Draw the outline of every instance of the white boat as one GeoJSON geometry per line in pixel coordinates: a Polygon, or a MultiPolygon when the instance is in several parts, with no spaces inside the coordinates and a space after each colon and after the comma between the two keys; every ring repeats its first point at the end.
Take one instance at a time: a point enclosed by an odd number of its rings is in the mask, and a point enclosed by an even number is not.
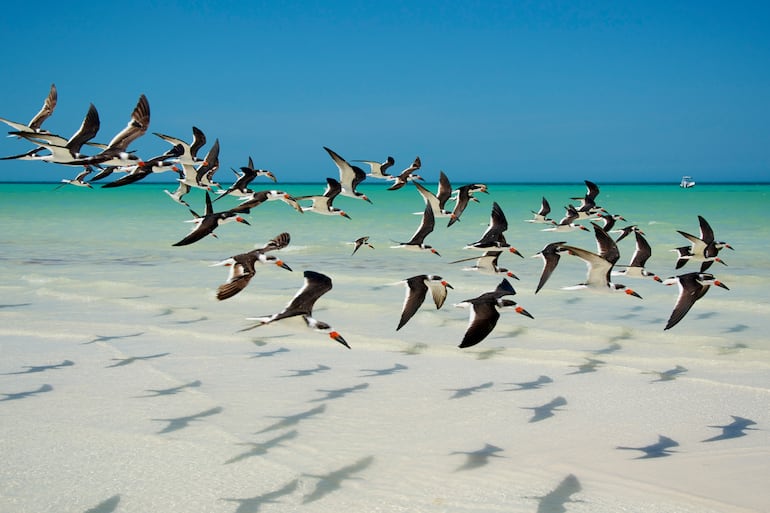
{"type": "Polygon", "coordinates": [[[685,188],[690,188],[695,186],[696,182],[689,176],[683,176],[681,181],[680,183],[680,187],[685,188]]]}

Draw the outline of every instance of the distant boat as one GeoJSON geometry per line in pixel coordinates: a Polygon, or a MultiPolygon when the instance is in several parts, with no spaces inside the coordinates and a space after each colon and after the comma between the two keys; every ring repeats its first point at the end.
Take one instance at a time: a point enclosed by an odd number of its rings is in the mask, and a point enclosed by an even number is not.
{"type": "Polygon", "coordinates": [[[689,176],[683,176],[679,186],[682,188],[691,188],[695,186],[696,182],[689,176]]]}

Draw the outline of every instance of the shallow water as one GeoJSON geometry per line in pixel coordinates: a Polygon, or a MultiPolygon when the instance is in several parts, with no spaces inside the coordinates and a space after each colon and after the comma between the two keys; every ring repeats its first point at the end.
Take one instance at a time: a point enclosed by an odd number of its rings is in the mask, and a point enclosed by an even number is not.
{"type": "MultiPolygon", "coordinates": [[[[697,214],[706,217],[718,237],[735,247],[720,254],[729,265],[711,269],[731,290],[713,287],[674,329],[663,331],[678,291],[651,281],[625,279],[643,298],[561,289],[585,279],[585,264],[566,255],[544,289],[534,295],[542,263],[532,256],[547,243],[561,240],[594,251],[592,233],[553,234],[525,221],[546,195],[558,219],[570,198],[584,194],[583,185],[494,184],[448,229],[441,218],[427,240],[442,256],[389,248],[413,235],[424,203],[412,187],[390,192],[375,184],[363,187],[373,204],[340,196],[334,203],[353,219],[298,213],[279,201],[263,204],[246,216],[251,226],[229,223],[193,246],[171,247],[189,231],[190,213],[163,194],[164,183],[90,190],[44,184],[0,184],[0,284],[0,394],[23,394],[0,403],[0,448],[7,462],[0,474],[0,509],[14,511],[107,511],[341,511],[558,511],[559,504],[568,511],[761,511],[770,499],[760,477],[769,462],[767,426],[770,422],[770,360],[767,225],[762,222],[770,188],[766,185],[701,185],[685,191],[674,185],[602,185],[597,203],[642,228],[654,252],[646,267],[664,277],[675,275],[673,249],[686,241],[676,230],[698,234],[697,214]],[[535,319],[504,311],[495,331],[477,347],[458,350],[469,312],[451,305],[494,288],[501,278],[465,271],[453,261],[473,254],[462,246],[480,238],[495,200],[509,219],[506,237],[526,258],[506,253],[499,262],[517,274],[515,298],[535,319]],[[340,331],[353,348],[350,352],[321,336],[283,323],[243,332],[252,317],[280,311],[301,285],[306,268],[330,275],[335,287],[318,301],[314,314],[340,331]],[[277,253],[294,271],[261,267],[246,291],[222,303],[213,294],[228,272],[210,264],[262,244],[284,230],[291,234],[291,245],[277,253]],[[401,330],[395,330],[404,296],[402,279],[422,273],[440,274],[452,284],[446,304],[438,311],[428,302],[401,330]],[[752,419],[760,430],[732,439],[704,444],[735,415],[752,419]],[[616,446],[652,446],[662,434],[680,443],[668,457],[637,460],[640,451],[616,450],[616,446]],[[550,416],[533,422],[534,409],[562,396],[567,401],[550,416]],[[348,242],[367,234],[375,249],[363,247],[354,256],[348,242]],[[542,374],[552,379],[540,388],[514,390],[542,374]],[[35,367],[68,361],[75,365],[26,372],[35,367]],[[679,366],[687,370],[668,381],[661,374],[679,366]],[[573,503],[558,485],[573,486],[573,503]]],[[[295,195],[321,193],[322,184],[261,184],[252,188],[279,188],[295,195]]],[[[621,264],[630,260],[634,239],[620,241],[621,264]]],[[[195,211],[203,211],[203,193],[194,190],[187,198],[195,211]]],[[[237,202],[226,197],[214,205],[232,207],[237,202]]]]}

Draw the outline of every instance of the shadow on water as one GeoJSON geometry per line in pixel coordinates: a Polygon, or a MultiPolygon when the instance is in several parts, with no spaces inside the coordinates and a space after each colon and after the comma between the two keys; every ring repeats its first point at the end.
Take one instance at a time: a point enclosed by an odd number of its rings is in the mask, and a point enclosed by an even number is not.
{"type": "Polygon", "coordinates": [[[292,494],[297,488],[299,483],[299,479],[295,479],[275,491],[249,498],[222,498],[223,501],[239,503],[234,513],[257,513],[263,504],[268,504],[277,503],[279,498],[292,494]]]}
{"type": "Polygon", "coordinates": [[[285,416],[270,416],[270,418],[275,418],[282,419],[255,433],[259,434],[270,431],[295,426],[302,421],[325,412],[327,406],[324,404],[297,414],[285,416]]]}
{"type": "Polygon", "coordinates": [[[367,456],[349,465],[327,474],[320,475],[302,474],[306,477],[318,478],[318,480],[313,491],[303,496],[302,504],[306,504],[316,501],[333,492],[341,488],[344,481],[352,479],[362,479],[354,475],[365,470],[374,462],[374,456],[367,456]]]}
{"type": "Polygon", "coordinates": [[[53,390],[52,386],[48,384],[45,384],[37,389],[29,391],[24,392],[12,393],[0,393],[4,397],[0,399],[0,402],[7,401],[23,399],[25,398],[34,396],[43,393],[49,392],[53,390]]]}
{"type": "Polygon", "coordinates": [[[281,442],[291,440],[297,437],[298,433],[295,429],[284,434],[278,436],[265,442],[259,443],[245,442],[236,444],[241,445],[249,446],[250,449],[226,461],[225,464],[229,464],[241,461],[253,457],[265,455],[270,449],[281,446],[281,442]]]}
{"type": "Polygon", "coordinates": [[[757,425],[755,421],[742,417],[731,415],[733,422],[729,424],[720,426],[709,426],[707,427],[720,429],[723,430],[721,434],[701,441],[704,442],[710,442],[729,439],[742,437],[747,435],[746,430],[757,430],[756,428],[752,428],[748,426],[757,425]]]}
{"type": "Polygon", "coordinates": [[[162,434],[180,430],[186,428],[193,422],[199,421],[204,418],[218,414],[223,411],[223,407],[215,407],[208,410],[188,416],[172,418],[167,418],[151,419],[152,421],[163,422],[167,422],[168,424],[165,428],[158,432],[158,434],[162,434]]]}
{"type": "Polygon", "coordinates": [[[482,449],[471,451],[455,451],[450,453],[450,455],[456,455],[461,454],[466,455],[466,460],[462,465],[455,469],[455,472],[461,471],[472,470],[487,465],[491,457],[500,458],[505,458],[497,453],[504,451],[502,448],[487,443],[482,449]]]}
{"type": "Polygon", "coordinates": [[[317,402],[341,398],[351,393],[358,392],[358,391],[367,389],[370,385],[367,383],[362,383],[355,386],[329,390],[325,389],[318,389],[315,391],[321,392],[327,394],[319,398],[310,400],[309,402],[317,402]]]}
{"type": "Polygon", "coordinates": [[[659,434],[658,442],[650,445],[639,447],[618,446],[617,449],[624,450],[636,450],[645,453],[635,459],[646,459],[670,456],[676,452],[670,450],[670,448],[679,446],[679,443],[668,437],[659,434]]]}
{"type": "Polygon", "coordinates": [[[527,498],[534,499],[539,501],[537,513],[566,513],[565,503],[574,502],[582,502],[582,501],[570,498],[575,494],[580,492],[582,488],[577,478],[572,474],[568,474],[559,484],[555,489],[543,496],[535,497],[525,497],[527,498]]]}
{"type": "Polygon", "coordinates": [[[539,406],[531,407],[520,407],[524,409],[534,410],[534,415],[530,418],[529,423],[538,422],[554,416],[554,411],[562,411],[557,408],[567,405],[567,400],[560,396],[558,396],[547,403],[539,406]]]}
{"type": "Polygon", "coordinates": [[[455,393],[449,399],[454,399],[461,398],[469,396],[478,391],[490,388],[493,386],[493,382],[487,382],[482,384],[471,387],[464,388],[458,389],[445,389],[455,393]]]}
{"type": "Polygon", "coordinates": [[[83,513],[111,513],[115,511],[121,499],[120,495],[117,494],[103,501],[93,508],[87,510],[83,513]]]}

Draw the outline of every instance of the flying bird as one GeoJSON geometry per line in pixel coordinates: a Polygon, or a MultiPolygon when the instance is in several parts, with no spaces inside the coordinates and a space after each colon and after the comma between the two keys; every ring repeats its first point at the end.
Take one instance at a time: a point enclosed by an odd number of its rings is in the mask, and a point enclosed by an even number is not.
{"type": "Polygon", "coordinates": [[[676,231],[690,241],[691,245],[688,251],[682,251],[688,248],[676,248],[679,253],[679,257],[676,263],[676,269],[680,268],[686,264],[688,260],[698,261],[702,262],[700,272],[705,272],[715,260],[726,265],[718,256],[719,251],[725,247],[733,249],[731,245],[723,241],[716,241],[714,232],[710,225],[703,217],[699,215],[700,237],[678,230],[676,231]]]}
{"type": "Polygon", "coordinates": [[[718,280],[711,273],[691,272],[666,279],[662,283],[665,285],[672,285],[677,284],[679,288],[679,293],[677,301],[664,330],[667,330],[673,327],[681,321],[693,306],[695,302],[703,297],[709,289],[711,285],[714,285],[729,290],[725,284],[718,280]]]}
{"type": "Polygon", "coordinates": [[[443,305],[447,296],[447,288],[453,288],[449,283],[440,276],[429,274],[424,274],[411,277],[402,281],[406,287],[406,294],[402,309],[401,316],[396,330],[400,330],[415,314],[420,307],[424,302],[428,291],[430,290],[436,309],[440,309],[443,305]]]}
{"type": "Polygon", "coordinates": [[[243,253],[232,256],[211,266],[226,266],[231,268],[226,282],[218,287],[216,296],[218,300],[224,300],[234,296],[244,289],[255,275],[257,263],[264,264],[270,263],[287,270],[293,270],[280,259],[267,253],[271,251],[282,249],[290,243],[290,234],[285,232],[278,235],[262,247],[243,253]]]}
{"type": "Polygon", "coordinates": [[[332,281],[330,277],[307,269],[304,273],[304,285],[295,295],[286,307],[281,311],[272,315],[247,319],[259,322],[255,325],[245,329],[247,330],[292,317],[302,317],[307,327],[319,332],[327,333],[330,338],[350,349],[350,347],[343,337],[328,324],[312,317],[312,311],[315,303],[320,297],[332,289],[332,281]]]}
{"type": "Polygon", "coordinates": [[[349,164],[345,159],[335,152],[327,147],[324,148],[332,159],[337,167],[339,172],[341,189],[340,193],[341,195],[363,200],[371,203],[371,200],[364,194],[356,190],[358,185],[366,179],[366,172],[359,167],[349,164]]]}
{"type": "Polygon", "coordinates": [[[551,208],[549,203],[545,197],[542,197],[540,209],[536,213],[535,211],[531,211],[533,214],[533,219],[526,220],[527,222],[534,223],[542,223],[549,224],[554,221],[546,216],[551,213],[551,208]]]}
{"type": "Polygon", "coordinates": [[[370,237],[368,236],[362,236],[357,239],[351,243],[355,246],[351,255],[356,253],[361,246],[366,246],[374,250],[374,246],[373,246],[368,242],[370,237]]]}
{"type": "Polygon", "coordinates": [[[43,122],[49,118],[53,113],[57,103],[58,95],[55,85],[52,83],[47,96],[40,110],[33,117],[28,124],[18,123],[0,117],[0,120],[8,125],[16,131],[35,134],[48,133],[42,127],[43,122]]]}
{"type": "Polygon", "coordinates": [[[567,242],[564,241],[547,244],[544,248],[533,256],[533,258],[541,258],[543,261],[543,267],[540,279],[535,292],[536,294],[543,287],[555,269],[559,261],[561,253],[567,251],[560,248],[567,242]]]}
{"type": "Polygon", "coordinates": [[[182,246],[191,244],[200,240],[210,234],[215,236],[214,231],[217,227],[230,221],[234,221],[248,225],[251,224],[233,210],[214,212],[210,195],[207,190],[205,198],[206,203],[204,216],[201,216],[191,209],[190,210],[194,217],[192,221],[194,224],[192,231],[185,237],[179,241],[173,244],[173,246],[182,246]]]}
{"type": "Polygon", "coordinates": [[[435,220],[430,205],[426,205],[420,225],[409,241],[399,243],[391,248],[403,248],[417,250],[424,250],[440,256],[437,250],[431,246],[424,243],[426,237],[434,230],[435,224],[435,220]]]}
{"type": "Polygon", "coordinates": [[[308,200],[312,201],[311,205],[307,207],[301,207],[303,212],[312,212],[324,215],[338,215],[350,219],[350,216],[344,211],[332,205],[333,201],[341,192],[341,186],[340,182],[333,178],[327,177],[327,187],[322,195],[299,196],[295,198],[297,201],[308,200]]]}
{"type": "Polygon", "coordinates": [[[458,307],[467,307],[471,308],[469,323],[459,347],[464,348],[473,346],[484,340],[494,329],[500,316],[498,308],[513,307],[517,313],[532,318],[532,315],[514,301],[503,297],[516,294],[515,290],[507,279],[503,279],[494,291],[484,293],[475,298],[465,300],[453,306],[458,307]]]}

